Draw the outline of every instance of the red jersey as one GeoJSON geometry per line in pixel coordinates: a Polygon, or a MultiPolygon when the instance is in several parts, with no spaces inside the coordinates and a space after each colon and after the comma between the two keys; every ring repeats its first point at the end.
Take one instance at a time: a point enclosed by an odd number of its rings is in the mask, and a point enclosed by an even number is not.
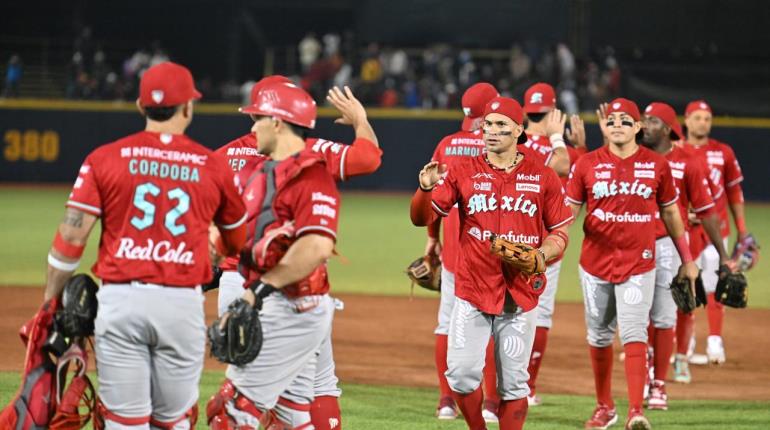
{"type": "MultiPolygon", "coordinates": [[[[700,160],[679,147],[674,146],[670,152],[664,156],[669,163],[676,188],[679,194],[678,205],[683,224],[688,231],[688,212],[693,211],[699,218],[709,214],[715,205],[708,179],[708,169],[700,160]]],[[[656,238],[669,236],[664,224],[658,215],[656,219],[656,238]]]]}
{"type": "Polygon", "coordinates": [[[571,173],[567,189],[567,201],[579,205],[586,204],[586,215],[583,229],[585,233],[579,264],[589,273],[611,283],[622,283],[632,276],[655,269],[655,215],[659,207],[675,204],[678,198],[668,161],[662,156],[642,146],[630,157],[622,159],[611,153],[607,145],[581,157],[575,165],[571,173]]]}
{"type": "MultiPolygon", "coordinates": [[[[383,151],[367,139],[358,138],[350,145],[335,142],[316,138],[307,138],[306,145],[312,151],[323,155],[327,168],[336,180],[345,181],[348,177],[372,173],[377,169],[383,151]]],[[[265,157],[257,152],[257,141],[254,133],[250,133],[233,140],[215,151],[226,156],[233,171],[239,172],[251,159],[265,157]]]]}
{"type": "MultiPolygon", "coordinates": [[[[246,246],[250,249],[263,237],[265,232],[293,221],[294,232],[297,238],[309,233],[325,235],[336,241],[340,203],[340,198],[334,179],[325,166],[323,156],[308,148],[298,154],[279,162],[266,158],[251,160],[239,174],[240,181],[244,184],[243,194],[246,206],[248,217],[246,246]]],[[[284,292],[291,297],[328,293],[329,287],[325,262],[311,274],[312,282],[302,282],[282,288],[284,292]]],[[[258,279],[259,274],[252,272],[243,275],[248,283],[258,279]]]]}
{"type": "MultiPolygon", "coordinates": [[[[377,168],[383,151],[367,139],[357,138],[352,145],[343,144],[316,138],[307,138],[306,142],[307,148],[311,151],[322,155],[325,160],[325,165],[336,181],[344,181],[349,177],[373,173],[377,168]]],[[[219,148],[216,152],[224,155],[233,171],[240,172],[248,162],[255,159],[262,159],[267,158],[257,151],[257,140],[254,133],[249,133],[238,138],[219,148]]],[[[237,270],[238,258],[231,257],[225,259],[220,266],[225,271],[237,270]]]]}
{"type": "MultiPolygon", "coordinates": [[[[548,136],[532,134],[528,134],[528,140],[524,144],[524,146],[545,155],[547,154],[551,154],[553,150],[550,140],[548,136]]],[[[569,144],[566,144],[566,148],[570,162],[570,167],[574,165],[578,158],[579,158],[587,152],[584,148],[578,149],[575,148],[569,144]]],[[[560,178],[565,188],[568,180],[566,176],[560,178]]]]}
{"type": "Polygon", "coordinates": [[[66,206],[101,217],[102,228],[98,257],[92,271],[106,283],[138,281],[169,286],[192,287],[209,281],[212,275],[209,258],[208,228],[213,220],[220,228],[231,229],[238,227],[245,221],[245,210],[237,181],[224,158],[183,135],[160,134],[144,131],[95,149],[85,160],[66,206]]]}
{"type": "MultiPolygon", "coordinates": [[[[469,157],[476,157],[485,152],[485,145],[483,139],[483,134],[481,130],[470,131],[462,130],[445,137],[440,141],[435,150],[431,161],[437,161],[442,164],[446,164],[449,169],[456,162],[469,157]]],[[[454,206],[447,217],[443,221],[443,234],[442,263],[445,269],[454,274],[456,267],[456,261],[458,257],[460,226],[458,208],[454,206]]],[[[516,149],[545,166],[550,160],[551,152],[538,152],[520,145],[516,149]]]]}
{"type": "MultiPolygon", "coordinates": [[[[726,144],[713,139],[709,139],[707,144],[698,146],[687,144],[688,148],[693,152],[699,155],[707,164],[710,170],[710,177],[713,182],[725,190],[732,187],[737,186],[744,180],[743,175],[739,164],[731,147],[726,144]]],[[[720,219],[720,228],[723,237],[728,237],[730,232],[729,218],[728,213],[728,202],[727,191],[718,197],[715,197],[716,209],[720,219]]]]}
{"type": "Polygon", "coordinates": [[[534,309],[545,286],[545,277],[541,275],[528,279],[498,258],[490,255],[490,238],[492,234],[502,235],[512,241],[526,243],[534,247],[539,247],[547,232],[566,224],[572,219],[571,212],[565,203],[561,185],[554,171],[526,155],[510,174],[494,168],[486,162],[485,155],[471,158],[463,158],[454,163],[446,176],[432,191],[432,206],[438,215],[447,216],[454,205],[459,207],[459,253],[455,276],[455,295],[471,303],[484,313],[501,314],[507,290],[516,303],[526,311],[534,309]]]}

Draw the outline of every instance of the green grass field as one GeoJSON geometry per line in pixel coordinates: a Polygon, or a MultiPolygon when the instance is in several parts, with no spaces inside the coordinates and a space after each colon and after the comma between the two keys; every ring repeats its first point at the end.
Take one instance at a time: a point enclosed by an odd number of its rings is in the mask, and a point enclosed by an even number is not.
{"type": "MultiPolygon", "coordinates": [[[[424,388],[387,387],[350,384],[343,384],[341,401],[344,428],[350,430],[460,430],[465,428],[462,418],[452,421],[438,421],[432,416],[435,406],[435,390],[424,388]]],[[[764,429],[770,421],[770,410],[768,403],[755,402],[680,401],[672,400],[668,412],[652,411],[647,413],[656,429],[674,430],[707,429],[719,430],[730,429],[764,429]]],[[[579,429],[592,412],[594,405],[593,398],[581,396],[546,395],[543,399],[547,402],[538,408],[530,408],[526,428],[530,430],[579,429]]],[[[219,372],[205,372],[202,377],[199,406],[201,413],[197,429],[205,429],[205,406],[208,399],[217,389],[224,375],[219,372]]],[[[9,402],[17,389],[18,375],[7,372],[0,372],[0,405],[9,402]]],[[[616,407],[624,420],[627,403],[620,401],[616,407]]],[[[496,429],[497,425],[491,425],[489,429],[496,429]]],[[[622,423],[615,428],[622,428],[622,423]]]]}
{"type": "MultiPolygon", "coordinates": [[[[330,274],[335,292],[373,294],[402,295],[409,293],[409,283],[403,272],[406,266],[424,250],[426,229],[413,227],[408,217],[409,195],[393,195],[349,193],[344,195],[339,238],[339,252],[345,257],[332,260],[330,274]]],[[[0,193],[3,209],[0,213],[0,285],[25,285],[40,286],[44,281],[47,252],[61,216],[69,189],[20,189],[2,188],[0,193]]],[[[571,228],[570,246],[564,260],[557,300],[564,302],[578,302],[582,301],[577,274],[577,264],[582,236],[581,221],[571,228]]],[[[750,286],[750,306],[770,308],[770,265],[761,263],[748,274],[750,286]]],[[[770,204],[747,205],[748,227],[756,236],[760,244],[770,244],[770,204]]],[[[81,268],[90,268],[96,253],[98,232],[93,232],[81,268]]],[[[431,293],[415,290],[416,294],[429,296],[431,293]]]]}
{"type": "MultiPolygon", "coordinates": [[[[330,265],[334,292],[398,295],[409,295],[409,283],[403,272],[404,267],[422,252],[425,242],[425,231],[411,226],[408,216],[409,195],[371,195],[352,193],[344,195],[338,249],[348,262],[336,258],[330,265]]],[[[68,189],[0,188],[0,279],[0,285],[17,285],[40,286],[44,281],[46,264],[45,258],[58,223],[63,213],[63,205],[68,193],[68,189]]],[[[432,416],[436,399],[436,390],[344,384],[342,402],[345,428],[373,430],[440,429],[464,429],[463,421],[439,422],[432,416]]],[[[753,429],[770,428],[770,402],[674,401],[669,412],[650,412],[650,417],[656,428],[669,429],[753,429]]],[[[592,411],[594,400],[590,397],[546,395],[546,405],[530,410],[527,429],[582,429],[582,423],[592,411]]],[[[577,278],[577,260],[582,232],[576,225],[571,231],[571,244],[564,261],[558,299],[562,302],[581,301],[577,278]]],[[[748,274],[751,290],[750,307],[770,307],[770,266],[761,264],[748,274]]],[[[747,210],[748,226],[762,245],[770,242],[770,205],[748,205],[747,210]]],[[[0,404],[6,404],[18,388],[18,376],[14,373],[0,371],[0,404]]],[[[220,372],[206,371],[201,386],[201,411],[205,411],[205,402],[216,389],[223,376],[220,372]]],[[[81,268],[87,268],[94,261],[98,232],[93,233],[81,268]]],[[[625,413],[625,404],[621,403],[618,409],[625,413]]],[[[432,295],[416,290],[417,295],[432,295]]],[[[205,428],[202,422],[197,428],[205,428]]]]}

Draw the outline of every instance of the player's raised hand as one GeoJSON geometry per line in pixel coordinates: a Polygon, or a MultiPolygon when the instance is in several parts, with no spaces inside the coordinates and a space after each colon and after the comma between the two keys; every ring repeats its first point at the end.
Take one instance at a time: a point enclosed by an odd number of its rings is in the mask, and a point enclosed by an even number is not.
{"type": "Polygon", "coordinates": [[[341,117],[335,120],[335,123],[355,126],[366,120],[367,115],[363,106],[360,102],[353,94],[349,87],[345,86],[343,90],[335,86],[328,91],[327,100],[336,108],[340,111],[341,117]]]}
{"type": "Polygon", "coordinates": [[[545,127],[546,133],[549,137],[554,134],[564,134],[565,127],[567,115],[558,109],[555,109],[550,112],[546,114],[545,121],[545,127]]]}
{"type": "Polygon", "coordinates": [[[584,123],[582,119],[577,115],[572,114],[570,118],[570,129],[566,131],[566,136],[567,140],[577,148],[586,148],[586,136],[584,123]]]}
{"type": "Polygon", "coordinates": [[[597,109],[596,113],[601,131],[604,138],[606,139],[607,133],[607,115],[606,113],[608,109],[608,103],[602,103],[599,105],[599,109],[597,109]]]}
{"type": "Polygon", "coordinates": [[[434,187],[446,172],[447,168],[447,164],[441,164],[437,161],[432,161],[425,165],[419,174],[419,180],[421,188],[428,190],[434,187]]]}

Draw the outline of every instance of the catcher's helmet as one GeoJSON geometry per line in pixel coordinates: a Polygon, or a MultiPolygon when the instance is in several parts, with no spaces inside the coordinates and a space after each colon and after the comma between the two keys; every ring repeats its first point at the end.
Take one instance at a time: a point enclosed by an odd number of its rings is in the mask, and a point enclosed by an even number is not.
{"type": "Polygon", "coordinates": [[[315,127],[317,112],[316,103],[308,93],[299,87],[290,83],[271,83],[260,87],[256,95],[252,99],[251,105],[239,109],[243,113],[275,117],[290,123],[303,127],[311,129],[315,127]]]}

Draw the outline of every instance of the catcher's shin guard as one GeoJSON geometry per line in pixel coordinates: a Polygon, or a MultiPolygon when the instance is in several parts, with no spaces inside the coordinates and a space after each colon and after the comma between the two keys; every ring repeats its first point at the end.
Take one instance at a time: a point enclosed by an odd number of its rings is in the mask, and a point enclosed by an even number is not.
{"type": "Polygon", "coordinates": [[[109,420],[125,426],[139,426],[147,424],[150,422],[150,416],[136,417],[125,417],[118,415],[111,411],[110,412],[98,397],[96,403],[96,408],[94,412],[93,426],[95,430],[105,430],[105,421],[109,420]]]}
{"type": "Polygon", "coordinates": [[[176,425],[184,421],[189,421],[189,429],[194,429],[196,425],[198,417],[199,412],[197,402],[196,404],[187,411],[180,417],[174,420],[166,422],[162,422],[156,419],[151,418],[150,423],[151,426],[157,428],[165,430],[173,430],[176,425]]]}

